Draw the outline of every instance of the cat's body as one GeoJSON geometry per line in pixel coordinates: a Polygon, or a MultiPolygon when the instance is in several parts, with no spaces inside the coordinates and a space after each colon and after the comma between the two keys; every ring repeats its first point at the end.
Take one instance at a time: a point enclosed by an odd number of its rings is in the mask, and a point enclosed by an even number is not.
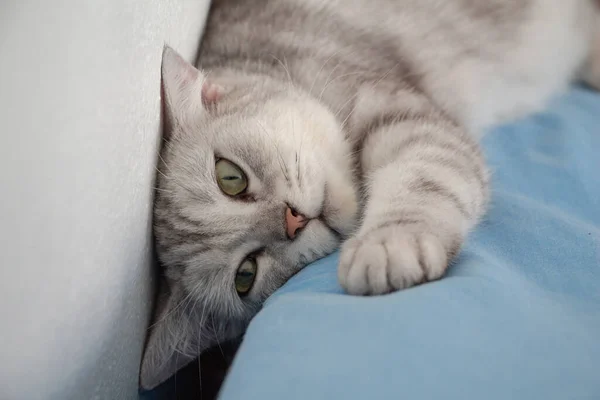
{"type": "Polygon", "coordinates": [[[585,76],[593,86],[600,84],[600,19],[593,0],[353,0],[218,0],[213,3],[199,58],[200,73],[167,48],[163,64],[163,78],[170,132],[163,154],[155,214],[158,253],[167,278],[163,284],[162,302],[142,366],[142,386],[153,387],[210,345],[239,335],[264,299],[302,266],[333,251],[343,240],[339,271],[341,285],[352,294],[381,294],[441,277],[469,231],[484,213],[488,198],[488,177],[475,137],[487,126],[537,110],[578,76],[585,76]],[[240,192],[226,194],[231,183],[219,181],[219,168],[224,168],[245,186],[240,192]],[[250,287],[241,294],[237,279],[240,268],[254,268],[250,287]]]}

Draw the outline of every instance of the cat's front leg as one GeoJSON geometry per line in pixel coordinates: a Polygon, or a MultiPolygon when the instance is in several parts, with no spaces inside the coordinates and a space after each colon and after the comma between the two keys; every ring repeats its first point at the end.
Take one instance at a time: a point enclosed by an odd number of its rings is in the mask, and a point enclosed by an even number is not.
{"type": "Polygon", "coordinates": [[[459,251],[465,236],[483,214],[488,200],[488,176],[478,145],[463,129],[440,113],[433,111],[425,114],[400,112],[394,117],[382,118],[367,132],[361,155],[361,166],[368,197],[361,227],[355,236],[344,244],[341,251],[339,270],[340,283],[347,292],[358,295],[383,294],[442,277],[453,258],[459,251]]]}

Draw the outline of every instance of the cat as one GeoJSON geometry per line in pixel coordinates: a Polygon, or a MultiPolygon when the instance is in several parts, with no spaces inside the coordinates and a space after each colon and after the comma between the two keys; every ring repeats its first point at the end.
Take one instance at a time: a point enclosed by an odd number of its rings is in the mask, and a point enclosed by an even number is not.
{"type": "Polygon", "coordinates": [[[485,212],[489,197],[489,174],[477,142],[480,133],[500,122],[540,110],[550,97],[563,91],[572,80],[585,77],[590,85],[600,87],[600,19],[596,1],[589,0],[256,0],[213,0],[196,68],[167,46],[163,52],[162,74],[165,114],[165,143],[161,153],[154,216],[157,254],[164,269],[155,318],[142,362],[140,380],[142,388],[155,387],[210,346],[240,336],[265,299],[305,265],[341,247],[338,271],[341,286],[352,295],[379,295],[441,278],[468,234],[485,212]]]}

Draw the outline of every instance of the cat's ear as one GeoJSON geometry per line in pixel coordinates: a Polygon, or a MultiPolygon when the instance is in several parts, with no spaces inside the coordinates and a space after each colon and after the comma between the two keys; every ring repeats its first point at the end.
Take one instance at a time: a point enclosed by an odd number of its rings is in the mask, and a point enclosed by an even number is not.
{"type": "Polygon", "coordinates": [[[174,119],[174,122],[182,122],[187,118],[210,109],[215,104],[220,100],[223,94],[223,88],[207,79],[205,75],[186,60],[169,46],[165,46],[163,51],[161,72],[163,89],[166,111],[169,117],[174,119]]]}
{"type": "Polygon", "coordinates": [[[182,288],[164,279],[160,284],[155,316],[146,344],[142,361],[140,373],[140,386],[147,390],[152,389],[171,377],[180,369],[199,356],[201,351],[215,344],[206,341],[208,337],[214,337],[214,333],[210,334],[196,320],[186,312],[186,304],[182,303],[186,300],[182,288]],[[200,339],[204,340],[201,344],[200,339]]]}

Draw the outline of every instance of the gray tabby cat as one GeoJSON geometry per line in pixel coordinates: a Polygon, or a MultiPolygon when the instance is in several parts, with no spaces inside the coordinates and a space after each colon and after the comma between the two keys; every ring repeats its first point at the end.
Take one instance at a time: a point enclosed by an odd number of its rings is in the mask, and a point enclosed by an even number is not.
{"type": "Polygon", "coordinates": [[[442,277],[466,236],[484,213],[489,196],[488,173],[475,138],[490,125],[540,109],[549,97],[561,91],[575,78],[584,77],[594,86],[600,86],[600,16],[593,0],[214,0],[196,69],[168,47],[164,50],[162,72],[167,124],[166,142],[162,154],[155,210],[155,231],[159,259],[165,270],[156,318],[148,341],[141,371],[141,385],[147,389],[156,386],[208,347],[240,335],[266,298],[306,264],[330,253],[340,246],[339,281],[348,293],[358,295],[383,294],[442,277]]]}

